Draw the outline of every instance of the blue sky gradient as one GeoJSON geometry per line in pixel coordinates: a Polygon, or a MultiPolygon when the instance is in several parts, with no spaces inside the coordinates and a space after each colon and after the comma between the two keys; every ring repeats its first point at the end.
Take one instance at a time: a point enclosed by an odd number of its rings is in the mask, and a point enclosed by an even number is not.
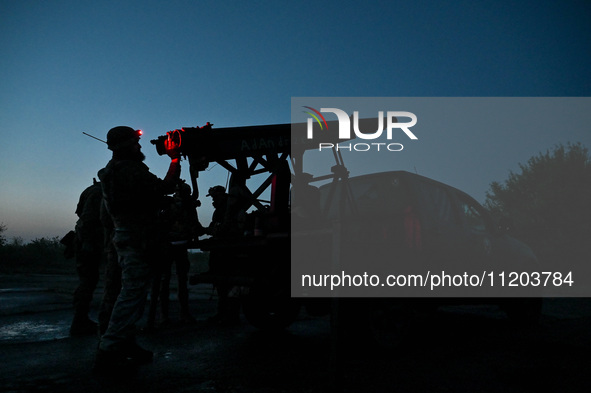
{"type": "MultiPolygon", "coordinates": [[[[591,3],[587,1],[465,1],[443,2],[352,1],[246,2],[194,1],[0,1],[0,137],[0,222],[7,226],[7,237],[35,238],[61,236],[75,225],[74,209],[79,195],[111,157],[105,145],[81,134],[85,131],[102,138],[115,125],[128,125],[145,130],[142,142],[147,164],[158,176],[164,176],[169,160],[158,156],[148,140],[175,128],[213,123],[219,127],[290,122],[290,97],[496,97],[591,96],[591,3]]],[[[495,167],[470,168],[486,181],[470,192],[481,202],[488,184],[540,151],[527,143],[533,136],[523,136],[508,157],[503,157],[495,167]]],[[[226,172],[217,167],[199,177],[202,191],[215,184],[225,184],[226,172]]],[[[485,142],[476,136],[462,138],[463,152],[485,142]]],[[[560,138],[537,138],[550,144],[574,142],[566,129],[560,138]]],[[[207,225],[211,214],[210,201],[204,198],[201,219],[207,225]]],[[[431,159],[454,162],[454,157],[442,154],[431,159]]],[[[472,183],[468,181],[451,183],[463,190],[472,183]]],[[[475,178],[473,173],[450,179],[475,178]]],[[[182,177],[187,178],[187,164],[182,177]]]]}

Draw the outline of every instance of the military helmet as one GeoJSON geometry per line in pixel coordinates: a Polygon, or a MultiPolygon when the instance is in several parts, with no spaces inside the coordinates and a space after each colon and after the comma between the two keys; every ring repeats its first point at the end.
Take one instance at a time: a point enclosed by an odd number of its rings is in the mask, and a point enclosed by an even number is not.
{"type": "Polygon", "coordinates": [[[218,195],[225,194],[226,188],[220,185],[219,185],[209,188],[208,193],[206,196],[209,196],[214,197],[218,195]]]}
{"type": "Polygon", "coordinates": [[[177,184],[176,187],[178,193],[181,194],[191,194],[191,188],[184,180],[180,179],[177,184]]]}
{"type": "Polygon", "coordinates": [[[107,134],[107,144],[109,149],[114,151],[126,148],[131,146],[137,142],[142,134],[142,130],[136,130],[130,127],[124,126],[118,126],[109,130],[107,134]]]}

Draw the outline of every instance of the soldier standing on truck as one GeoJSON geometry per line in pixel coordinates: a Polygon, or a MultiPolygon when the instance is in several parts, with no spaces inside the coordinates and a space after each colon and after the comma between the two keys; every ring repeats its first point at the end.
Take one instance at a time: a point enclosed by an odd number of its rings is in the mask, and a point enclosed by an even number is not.
{"type": "Polygon", "coordinates": [[[121,290],[113,309],[107,330],[100,340],[95,361],[96,371],[119,370],[132,365],[152,362],[153,353],[140,347],[135,340],[135,324],[142,316],[151,282],[153,266],[158,263],[163,237],[159,232],[158,216],[163,198],[173,192],[180,175],[180,161],[179,142],[174,141],[170,134],[164,144],[171,161],[166,177],[162,180],[150,172],[148,167],[143,163],[144,157],[139,142],[141,131],[125,126],[111,128],[107,135],[108,148],[113,151],[113,155],[107,166],[99,171],[105,205],[114,224],[113,244],[116,250],[121,271],[121,290]]]}
{"type": "Polygon", "coordinates": [[[102,202],[102,195],[101,184],[93,178],[93,184],[84,190],[80,196],[75,213],[79,218],[76,224],[75,235],[75,252],[76,268],[79,279],[79,284],[75,290],[73,298],[74,315],[70,330],[70,336],[97,334],[97,324],[89,318],[90,305],[99,279],[100,266],[103,259],[103,231],[100,219],[100,206],[102,202]]]}

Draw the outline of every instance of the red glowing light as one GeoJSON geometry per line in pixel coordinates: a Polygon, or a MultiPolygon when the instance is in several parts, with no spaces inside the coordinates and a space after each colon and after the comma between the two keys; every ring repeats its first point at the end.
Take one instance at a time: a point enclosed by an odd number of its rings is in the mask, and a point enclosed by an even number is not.
{"type": "Polygon", "coordinates": [[[137,131],[138,136],[141,136],[143,133],[144,132],[140,129],[138,130],[137,131]]]}

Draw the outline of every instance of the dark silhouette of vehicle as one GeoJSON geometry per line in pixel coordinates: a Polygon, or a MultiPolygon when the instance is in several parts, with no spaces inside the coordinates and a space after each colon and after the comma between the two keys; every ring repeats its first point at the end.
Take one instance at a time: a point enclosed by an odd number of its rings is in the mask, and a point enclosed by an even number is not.
{"type": "MultiPolygon", "coordinates": [[[[421,265],[449,269],[469,267],[481,269],[508,266],[518,270],[536,263],[535,257],[529,248],[498,228],[485,209],[466,194],[454,188],[418,175],[399,171],[366,175],[350,178],[340,152],[333,148],[336,163],[327,175],[313,176],[302,171],[304,152],[319,146],[306,138],[306,124],[284,124],[213,129],[209,122],[206,126],[176,130],[153,141],[160,153],[163,140],[169,136],[181,139],[182,154],[189,160],[194,199],[199,196],[197,181],[199,172],[207,169],[210,163],[217,163],[230,172],[228,194],[238,219],[230,222],[226,233],[196,242],[192,247],[224,255],[221,269],[192,277],[191,283],[222,283],[240,288],[243,312],[250,323],[262,329],[284,328],[294,321],[303,305],[310,315],[324,315],[336,311],[332,299],[318,299],[313,294],[295,298],[290,291],[293,277],[291,248],[301,245],[320,266],[328,261],[359,266],[359,261],[367,262],[366,268],[393,265],[413,269],[421,265]],[[395,258],[389,261],[382,258],[389,251],[395,251],[395,258]],[[321,180],[328,183],[318,187],[313,185],[321,180]],[[262,197],[266,191],[271,196],[265,201],[262,197]],[[262,180],[251,181],[262,175],[262,180]]],[[[440,298],[424,299],[395,298],[344,300],[338,307],[359,321],[364,321],[384,309],[395,307],[433,309],[442,304],[472,302],[501,304],[514,318],[531,321],[538,317],[541,303],[538,299],[440,298]]],[[[329,129],[338,130],[337,123],[328,122],[329,129]]],[[[324,134],[325,141],[331,136],[324,134]]]]}
{"type": "Polygon", "coordinates": [[[414,264],[420,263],[432,267],[448,268],[451,272],[454,267],[468,268],[475,271],[508,268],[527,270],[537,266],[536,256],[529,247],[511,236],[495,222],[487,210],[467,194],[453,187],[417,174],[401,171],[393,171],[353,177],[333,184],[328,184],[319,188],[321,209],[325,223],[336,219],[340,212],[340,219],[348,229],[349,237],[360,243],[387,244],[389,249],[398,250],[398,255],[413,259],[414,264]],[[343,188],[347,188],[347,198],[343,197],[343,188]]]}
{"type": "MultiPolygon", "coordinates": [[[[494,274],[511,271],[520,272],[537,271],[538,263],[533,251],[525,244],[511,236],[507,228],[501,227],[479,203],[467,194],[453,187],[417,174],[401,171],[391,171],[348,178],[319,187],[322,226],[327,227],[335,220],[340,220],[343,267],[358,266],[362,260],[364,269],[385,272],[398,271],[416,273],[428,270],[435,273],[445,271],[449,274],[469,272],[494,274]]],[[[459,288],[469,295],[462,298],[452,298],[444,296],[455,292],[442,290],[443,296],[433,296],[426,300],[416,300],[415,304],[433,309],[440,305],[455,304],[499,304],[511,318],[520,322],[534,322],[539,318],[541,302],[540,298],[502,298],[491,296],[470,297],[471,290],[459,288]]],[[[408,295],[426,294],[422,288],[414,292],[409,288],[408,295]]],[[[502,288],[498,288],[492,295],[498,295],[502,288]]],[[[496,276],[496,287],[501,287],[496,276]]]]}

